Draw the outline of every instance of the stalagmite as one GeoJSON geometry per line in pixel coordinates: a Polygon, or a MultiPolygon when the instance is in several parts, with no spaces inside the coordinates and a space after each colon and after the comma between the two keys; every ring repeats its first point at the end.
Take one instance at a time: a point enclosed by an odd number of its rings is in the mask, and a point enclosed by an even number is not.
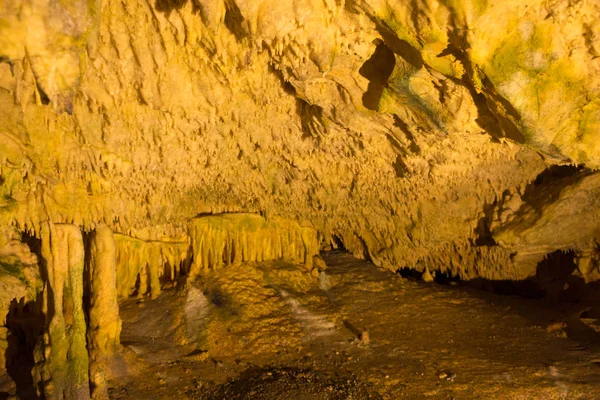
{"type": "Polygon", "coordinates": [[[92,385],[92,394],[94,398],[108,398],[106,383],[106,379],[111,377],[111,366],[119,355],[121,324],[117,299],[117,285],[116,252],[113,231],[105,225],[100,225],[92,234],[90,240],[89,284],[90,292],[90,303],[88,337],[88,343],[90,359],[90,378],[92,385]]]}
{"type": "Polygon", "coordinates": [[[89,360],[86,345],[86,325],[83,307],[83,291],[84,247],[80,228],[75,225],[46,223],[42,229],[42,255],[44,259],[47,276],[44,289],[44,302],[43,307],[47,320],[45,332],[35,350],[35,361],[34,376],[40,391],[39,395],[49,399],[86,399],[90,397],[88,368],[89,360]]]}
{"type": "Polygon", "coordinates": [[[258,215],[242,213],[234,213],[199,217],[191,221],[190,226],[194,259],[189,276],[190,280],[202,270],[217,269],[225,265],[247,262],[283,259],[289,261],[302,263],[312,267],[313,257],[319,253],[319,245],[314,228],[302,226],[293,221],[282,219],[268,220],[258,215]]]}

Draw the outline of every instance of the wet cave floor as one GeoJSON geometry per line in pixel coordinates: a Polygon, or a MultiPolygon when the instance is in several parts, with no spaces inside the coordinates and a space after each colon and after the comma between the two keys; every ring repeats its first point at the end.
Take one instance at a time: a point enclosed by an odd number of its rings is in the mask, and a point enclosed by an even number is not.
{"type": "Polygon", "coordinates": [[[129,377],[113,380],[109,395],[114,399],[425,399],[600,399],[600,355],[596,332],[581,322],[579,315],[589,309],[589,304],[553,305],[544,300],[498,295],[458,285],[446,285],[410,280],[339,251],[324,255],[328,268],[322,273],[283,263],[260,263],[226,267],[208,274],[186,289],[184,283],[164,291],[158,299],[143,301],[131,299],[120,304],[123,322],[122,341],[129,377]]]}

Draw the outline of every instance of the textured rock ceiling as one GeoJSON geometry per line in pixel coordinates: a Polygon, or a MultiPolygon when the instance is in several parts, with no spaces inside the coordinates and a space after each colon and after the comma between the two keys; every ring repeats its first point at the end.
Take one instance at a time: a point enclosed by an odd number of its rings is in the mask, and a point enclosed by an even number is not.
{"type": "Polygon", "coordinates": [[[569,176],[557,180],[538,177],[553,164],[577,164],[594,169],[600,167],[600,5],[595,1],[535,0],[288,1],[208,0],[4,0],[0,5],[0,222],[3,231],[0,247],[26,230],[38,237],[43,222],[75,224],[87,231],[104,222],[117,232],[143,239],[185,236],[189,219],[201,213],[252,212],[271,217],[282,216],[316,227],[323,244],[340,242],[352,252],[393,270],[406,266],[418,269],[447,270],[465,277],[522,278],[535,273],[535,263],[550,251],[573,248],[585,255],[594,248],[597,235],[597,177],[588,170],[566,167],[569,176]],[[553,233],[570,225],[562,236],[553,233]],[[549,196],[531,195],[538,189],[549,196]]]}

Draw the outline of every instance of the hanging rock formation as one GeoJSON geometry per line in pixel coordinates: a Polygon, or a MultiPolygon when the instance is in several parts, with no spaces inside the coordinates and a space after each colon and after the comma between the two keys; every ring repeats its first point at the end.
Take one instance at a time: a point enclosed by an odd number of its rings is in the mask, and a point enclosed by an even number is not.
{"type": "Polygon", "coordinates": [[[381,1],[245,3],[203,2],[76,2],[68,6],[12,0],[0,8],[3,61],[0,65],[0,118],[3,221],[39,235],[40,222],[50,215],[55,222],[77,224],[89,232],[100,222],[135,238],[179,237],[186,234],[188,220],[201,213],[249,212],[311,222],[325,240],[340,238],[345,248],[387,268],[442,269],[451,262],[451,271],[465,277],[486,276],[501,279],[523,274],[511,263],[511,249],[474,247],[486,208],[503,198],[505,190],[516,194],[552,163],[582,163],[591,168],[600,164],[594,133],[598,128],[598,39],[595,33],[600,14],[596,3],[541,0],[525,5],[518,1],[400,2],[381,1]],[[469,263],[452,261],[467,251],[469,263]],[[72,16],[72,25],[52,21],[72,16]],[[35,31],[45,40],[32,43],[35,31]]]}
{"type": "Polygon", "coordinates": [[[510,249],[515,255],[515,260],[523,277],[534,275],[537,265],[548,254],[556,250],[573,250],[577,253],[582,272],[589,281],[595,270],[594,263],[590,263],[598,248],[597,240],[600,236],[600,209],[595,205],[600,195],[600,175],[572,167],[566,176],[560,176],[550,180],[548,174],[542,175],[523,192],[522,196],[518,194],[506,194],[495,210],[496,215],[491,225],[491,232],[494,238],[502,247],[510,249]]]}
{"type": "Polygon", "coordinates": [[[225,214],[195,218],[190,223],[194,259],[188,279],[193,279],[201,270],[217,269],[229,264],[271,260],[284,260],[304,264],[311,268],[313,264],[313,257],[318,256],[319,248],[316,231],[311,227],[299,225],[293,221],[282,219],[268,220],[258,215],[240,213],[238,214],[225,214]]]}
{"type": "Polygon", "coordinates": [[[149,294],[153,298],[157,297],[161,291],[160,277],[167,275],[169,279],[173,280],[182,273],[182,269],[188,261],[190,243],[185,239],[168,239],[147,241],[123,235],[117,234],[115,238],[117,267],[117,285],[119,296],[126,298],[135,292],[138,281],[137,295],[142,296],[149,294]],[[168,270],[164,269],[168,265],[168,270]]]}

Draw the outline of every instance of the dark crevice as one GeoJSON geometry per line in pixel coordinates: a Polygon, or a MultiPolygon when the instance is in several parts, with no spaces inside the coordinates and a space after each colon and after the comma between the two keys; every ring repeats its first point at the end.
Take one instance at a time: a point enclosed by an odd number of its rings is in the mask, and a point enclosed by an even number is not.
{"type": "Polygon", "coordinates": [[[38,238],[25,232],[21,232],[21,242],[28,246],[31,253],[36,255],[38,261],[40,276],[42,282],[47,282],[48,278],[47,269],[47,264],[45,259],[42,255],[42,241],[38,238]]]}
{"type": "Polygon", "coordinates": [[[398,155],[395,162],[392,164],[397,177],[402,178],[406,177],[408,175],[409,171],[409,170],[401,155],[398,155]]]}
{"type": "Polygon", "coordinates": [[[579,175],[585,175],[581,172],[586,170],[581,166],[569,165],[554,165],[547,168],[539,174],[533,182],[534,187],[547,184],[568,178],[576,177],[579,175]]]}
{"type": "Polygon", "coordinates": [[[422,278],[423,272],[421,272],[415,269],[407,267],[402,267],[397,270],[397,273],[404,278],[414,280],[421,280],[422,278]]]}
{"type": "Polygon", "coordinates": [[[573,276],[573,272],[578,268],[575,262],[575,253],[573,250],[567,251],[558,250],[547,255],[537,266],[536,275],[532,280],[538,286],[544,297],[554,302],[562,300],[566,300],[569,294],[566,290],[569,288],[569,280],[572,284],[576,284],[571,280],[584,279],[573,276]]]}
{"type": "Polygon", "coordinates": [[[415,68],[417,69],[421,69],[424,63],[420,51],[406,41],[398,38],[396,34],[386,23],[371,16],[368,17],[376,24],[376,28],[386,45],[390,49],[397,55],[403,59],[415,68]]]}
{"type": "Polygon", "coordinates": [[[39,94],[40,100],[43,105],[49,105],[50,103],[50,99],[49,97],[36,80],[36,87],[39,94]]]}
{"type": "Polygon", "coordinates": [[[494,211],[498,203],[494,202],[491,204],[485,204],[483,208],[484,216],[481,217],[475,230],[476,237],[475,242],[475,246],[496,246],[497,244],[493,237],[491,230],[491,225],[493,218],[494,211]]]}
{"type": "Polygon", "coordinates": [[[247,22],[244,19],[237,4],[233,1],[225,1],[226,9],[224,20],[225,25],[234,36],[235,36],[236,40],[241,41],[248,36],[247,22]]]}
{"type": "MultiPolygon", "coordinates": [[[[494,280],[479,278],[468,280],[461,280],[458,275],[454,275],[449,272],[431,271],[435,282],[439,284],[448,284],[481,290],[501,295],[506,295],[543,299],[551,303],[566,302],[575,302],[589,298],[600,293],[600,283],[586,284],[582,278],[576,274],[575,251],[568,251],[558,250],[549,254],[538,264],[535,276],[521,280],[494,280]]],[[[398,274],[404,278],[421,281],[424,273],[409,267],[404,267],[397,270],[398,274]]]]}
{"type": "Polygon", "coordinates": [[[38,398],[36,392],[32,374],[32,370],[35,364],[34,353],[35,347],[43,332],[45,324],[45,317],[41,310],[42,299],[42,295],[38,294],[36,301],[30,301],[26,303],[22,298],[21,301],[13,299],[10,305],[8,314],[6,317],[6,326],[8,330],[6,357],[6,369],[8,374],[15,383],[17,390],[18,398],[27,400],[38,398]]]}
{"type": "Polygon", "coordinates": [[[577,279],[573,274],[576,268],[574,259],[575,255],[573,251],[564,252],[559,250],[549,254],[538,264],[535,276],[524,280],[488,280],[479,278],[474,280],[466,281],[466,285],[503,295],[515,295],[527,298],[543,298],[551,302],[555,302],[567,299],[565,288],[568,288],[568,282],[573,279],[577,279]]]}
{"type": "Polygon", "coordinates": [[[460,283],[466,286],[485,291],[501,295],[514,296],[518,296],[526,298],[544,298],[544,293],[536,282],[530,279],[524,280],[491,280],[480,278],[469,280],[470,281],[460,281],[460,283]]]}
{"type": "Polygon", "coordinates": [[[575,184],[585,177],[593,174],[594,172],[581,166],[562,165],[554,165],[547,168],[538,175],[534,181],[527,185],[522,197],[523,201],[535,208],[548,204],[558,199],[562,191],[566,188],[575,184]]]}
{"type": "Polygon", "coordinates": [[[364,239],[360,236],[356,235],[356,236],[361,244],[362,246],[362,252],[364,260],[367,261],[372,262],[371,253],[370,255],[369,249],[364,239]]]}
{"type": "Polygon", "coordinates": [[[340,236],[334,234],[334,235],[331,236],[331,242],[333,246],[334,249],[343,251],[347,251],[347,250],[340,236]]]}
{"type": "Polygon", "coordinates": [[[92,259],[91,248],[91,242],[93,238],[94,232],[89,233],[87,232],[82,232],[84,248],[84,259],[83,282],[83,308],[86,325],[89,326],[90,317],[89,315],[91,308],[91,263],[92,259]]]}
{"type": "Polygon", "coordinates": [[[269,64],[268,68],[269,72],[273,73],[278,79],[284,92],[295,97],[296,97],[296,91],[294,87],[290,82],[285,79],[282,72],[272,64],[269,64]]]}
{"type": "Polygon", "coordinates": [[[318,139],[327,133],[327,129],[323,113],[323,108],[317,105],[310,104],[300,98],[296,98],[296,111],[301,120],[302,135],[302,139],[312,138],[314,139],[318,139]]]}
{"type": "Polygon", "coordinates": [[[476,121],[481,128],[496,138],[508,138],[522,144],[527,141],[520,128],[521,116],[509,101],[499,94],[492,83],[484,73],[472,64],[466,53],[461,50],[462,47],[469,49],[468,41],[463,37],[460,28],[449,31],[450,44],[437,57],[452,55],[459,60],[465,69],[465,74],[461,80],[450,76],[445,76],[457,84],[465,87],[470,93],[478,110],[478,117],[476,121]],[[477,81],[481,82],[482,88],[479,90],[474,86],[477,81]]]}
{"type": "MultiPolygon", "coordinates": [[[[478,110],[478,117],[476,121],[481,128],[490,134],[493,139],[507,138],[520,143],[525,143],[526,139],[522,131],[520,114],[508,100],[501,96],[487,76],[470,62],[466,52],[460,48],[469,49],[469,44],[465,37],[466,33],[463,29],[458,28],[454,22],[455,16],[451,13],[450,25],[454,28],[449,30],[450,43],[437,57],[452,55],[461,62],[466,71],[462,79],[449,76],[445,76],[458,85],[464,86],[470,93],[478,110]],[[480,82],[482,87],[477,89],[475,82],[480,82]]],[[[420,69],[425,65],[420,51],[408,42],[398,38],[396,33],[383,21],[375,17],[367,10],[362,10],[362,5],[355,1],[346,1],[345,6],[349,12],[358,13],[364,11],[375,25],[385,44],[392,52],[402,58],[416,69],[420,69]]],[[[417,8],[415,8],[411,17],[414,23],[418,26],[419,17],[417,8]]],[[[555,156],[560,156],[560,152],[552,147],[547,150],[552,151],[555,156]]]]}
{"type": "Polygon", "coordinates": [[[416,141],[412,133],[405,122],[396,115],[393,115],[394,121],[394,126],[398,127],[405,135],[410,142],[409,148],[412,153],[418,155],[422,152],[416,141]]]}
{"type": "Polygon", "coordinates": [[[285,79],[283,73],[273,65],[269,65],[269,71],[271,72],[279,79],[282,88],[284,92],[296,98],[296,113],[300,118],[302,133],[302,139],[318,139],[327,133],[327,126],[324,117],[324,112],[323,108],[317,105],[309,103],[303,99],[297,96],[296,90],[292,84],[285,79]]]}
{"type": "Polygon", "coordinates": [[[448,285],[453,284],[459,281],[460,281],[460,279],[458,275],[453,274],[448,271],[440,272],[441,271],[436,271],[434,275],[434,282],[435,282],[442,285],[448,285]]]}
{"type": "Polygon", "coordinates": [[[168,17],[172,11],[180,9],[184,7],[188,0],[156,0],[155,5],[156,10],[165,13],[168,17]]]}
{"type": "Polygon", "coordinates": [[[369,81],[368,89],[363,95],[362,100],[365,107],[371,110],[378,110],[379,102],[386,84],[394,69],[395,65],[395,59],[394,52],[381,41],[377,39],[375,52],[371,56],[361,67],[358,72],[369,81]]]}

